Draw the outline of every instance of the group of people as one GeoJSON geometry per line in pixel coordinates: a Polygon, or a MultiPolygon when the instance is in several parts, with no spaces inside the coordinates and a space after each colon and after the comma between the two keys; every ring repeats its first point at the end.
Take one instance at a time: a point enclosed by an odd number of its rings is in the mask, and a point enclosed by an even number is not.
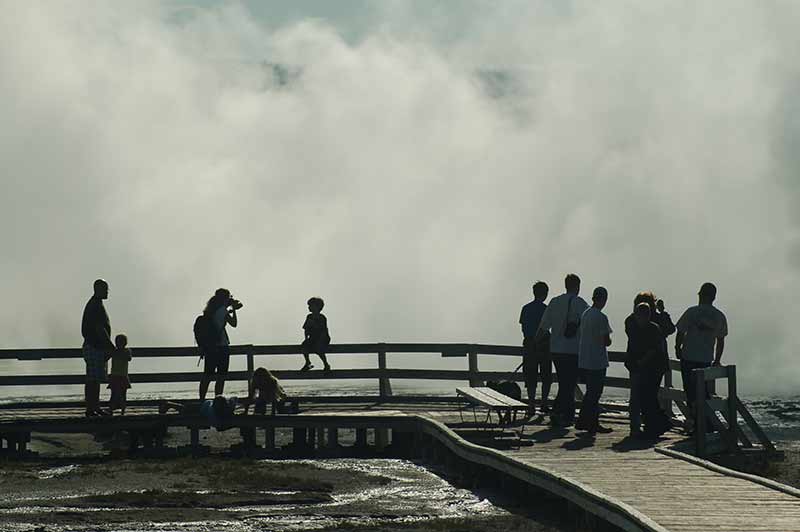
{"type": "MultiPolygon", "coordinates": [[[[550,413],[550,425],[565,427],[572,426],[592,434],[612,431],[599,423],[600,401],[609,364],[608,348],[611,344],[612,328],[603,310],[608,300],[608,292],[603,286],[593,289],[591,306],[579,296],[581,279],[573,273],[565,277],[565,293],[554,297],[546,304],[549,289],[546,283],[539,281],[533,285],[534,300],[522,307],[519,321],[523,336],[523,369],[530,407],[529,414],[536,414],[534,401],[539,381],[542,385],[540,405],[542,414],[550,413]],[[587,387],[581,410],[575,420],[575,390],[581,375],[587,387]],[[551,408],[549,401],[553,364],[558,378],[558,392],[551,408]]],[[[692,370],[720,364],[728,331],[726,316],[714,306],[717,289],[712,283],[705,283],[700,287],[698,304],[687,309],[675,325],[662,302],[650,291],[639,292],[634,298],[633,310],[624,323],[627,342],[625,366],[630,374],[630,436],[636,438],[656,438],[671,428],[670,416],[662,410],[658,400],[658,391],[665,372],[669,370],[668,337],[676,333],[675,354],[680,363],[683,385],[691,412],[695,399],[695,389],[692,380],[692,370]]]]}
{"type": "MultiPolygon", "coordinates": [[[[109,285],[105,280],[99,279],[93,283],[93,294],[85,306],[82,319],[83,355],[86,366],[85,398],[86,416],[111,415],[116,411],[125,414],[127,398],[127,391],[131,386],[128,370],[132,355],[126,334],[117,334],[112,342],[110,320],[103,302],[109,297],[109,285]],[[100,386],[106,381],[111,392],[108,410],[100,407],[100,386]],[[110,360],[111,366],[110,375],[107,368],[110,360]]],[[[206,397],[211,380],[215,380],[214,394],[218,405],[216,409],[221,409],[225,383],[229,368],[231,352],[227,326],[238,327],[238,311],[244,305],[232,296],[229,290],[220,287],[209,299],[201,315],[195,320],[194,332],[204,366],[199,386],[200,405],[206,404],[206,397]]],[[[317,353],[323,364],[323,369],[326,373],[331,369],[326,357],[331,340],[326,318],[322,312],[324,301],[316,296],[307,301],[309,312],[303,325],[304,337],[301,347],[304,358],[303,372],[313,368],[309,357],[310,353],[317,353]]],[[[270,384],[275,378],[264,368],[260,368],[254,372],[248,397],[252,397],[261,389],[266,390],[275,388],[270,384]]]]}

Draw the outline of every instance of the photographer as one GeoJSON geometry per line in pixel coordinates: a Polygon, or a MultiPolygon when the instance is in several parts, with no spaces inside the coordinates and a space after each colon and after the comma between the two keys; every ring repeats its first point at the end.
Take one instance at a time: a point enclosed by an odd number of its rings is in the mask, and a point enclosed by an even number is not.
{"type": "Polygon", "coordinates": [[[216,340],[213,347],[206,349],[204,361],[204,370],[199,389],[200,399],[204,401],[211,380],[216,374],[215,391],[215,396],[223,395],[225,380],[228,371],[230,359],[230,342],[225,325],[237,326],[238,322],[236,311],[243,306],[241,302],[233,298],[229,290],[220,287],[208,302],[203,312],[211,334],[216,340]]]}

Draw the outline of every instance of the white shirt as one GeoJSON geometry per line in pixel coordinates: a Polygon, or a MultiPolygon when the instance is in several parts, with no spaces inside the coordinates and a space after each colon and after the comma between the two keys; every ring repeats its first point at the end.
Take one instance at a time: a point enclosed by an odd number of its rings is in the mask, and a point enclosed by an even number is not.
{"type": "Polygon", "coordinates": [[[607,316],[601,311],[595,307],[591,307],[582,314],[580,325],[579,340],[578,367],[582,369],[597,370],[605,369],[609,366],[606,339],[612,332],[607,316]]]}
{"type": "Polygon", "coordinates": [[[545,311],[540,322],[539,329],[551,332],[550,343],[550,353],[573,354],[578,354],[578,335],[572,338],[567,338],[563,335],[567,320],[567,311],[569,307],[569,321],[578,322],[581,316],[588,307],[587,303],[579,296],[567,293],[552,298],[545,311]]]}
{"type": "Polygon", "coordinates": [[[682,356],[683,360],[708,363],[713,362],[716,338],[724,338],[728,333],[727,319],[723,313],[711,304],[700,304],[686,310],[676,324],[677,330],[681,333],[685,333],[683,344],[682,356]]]}

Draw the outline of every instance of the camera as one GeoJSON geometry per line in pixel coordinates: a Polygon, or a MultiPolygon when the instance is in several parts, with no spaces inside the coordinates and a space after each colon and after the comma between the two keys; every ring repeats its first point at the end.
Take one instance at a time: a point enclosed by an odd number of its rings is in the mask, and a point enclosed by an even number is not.
{"type": "Polygon", "coordinates": [[[239,300],[238,300],[231,298],[228,303],[229,306],[236,310],[242,309],[243,305],[239,300]]]}

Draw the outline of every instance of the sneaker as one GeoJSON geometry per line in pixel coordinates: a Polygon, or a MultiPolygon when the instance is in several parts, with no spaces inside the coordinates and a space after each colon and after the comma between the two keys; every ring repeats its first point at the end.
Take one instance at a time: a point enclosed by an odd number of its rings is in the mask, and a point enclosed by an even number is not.
{"type": "Polygon", "coordinates": [[[327,373],[331,371],[331,369],[330,365],[325,365],[323,369],[323,372],[327,373]]]}
{"type": "Polygon", "coordinates": [[[313,364],[307,363],[300,368],[300,371],[308,371],[314,367],[313,364]]]}

